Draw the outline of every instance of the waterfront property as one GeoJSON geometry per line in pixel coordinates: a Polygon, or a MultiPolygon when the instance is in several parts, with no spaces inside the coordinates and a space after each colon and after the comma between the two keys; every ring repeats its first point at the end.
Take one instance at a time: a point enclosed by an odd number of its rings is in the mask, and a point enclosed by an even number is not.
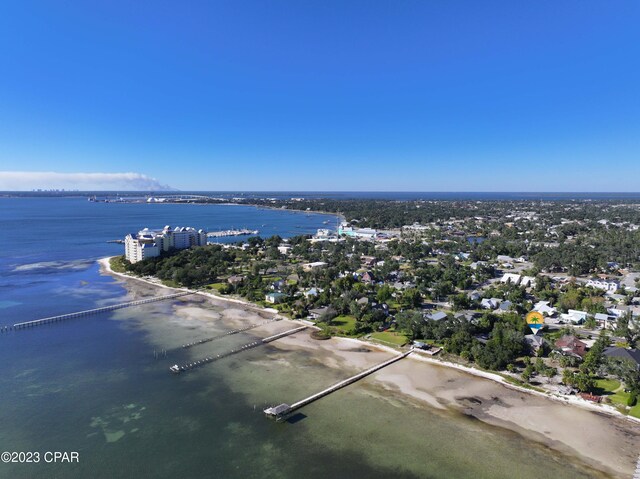
{"type": "Polygon", "coordinates": [[[151,257],[156,257],[172,248],[177,249],[185,249],[194,246],[202,246],[207,244],[207,232],[201,229],[197,230],[191,227],[177,227],[173,228],[167,225],[161,230],[152,230],[145,228],[136,234],[130,234],[125,237],[125,256],[128,261],[135,263],[151,257]]]}

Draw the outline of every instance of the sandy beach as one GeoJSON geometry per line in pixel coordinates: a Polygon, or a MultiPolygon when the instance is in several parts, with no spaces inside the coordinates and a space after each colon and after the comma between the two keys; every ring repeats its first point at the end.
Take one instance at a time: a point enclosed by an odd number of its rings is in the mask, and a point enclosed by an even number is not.
{"type": "MultiPolygon", "coordinates": [[[[595,406],[571,404],[501,384],[501,377],[486,373],[487,377],[480,376],[450,365],[441,365],[435,360],[414,354],[362,380],[387,394],[400,398],[418,408],[429,407],[444,410],[452,410],[495,427],[504,428],[582,462],[613,477],[632,477],[640,451],[640,424],[624,417],[606,413],[595,406]]],[[[344,371],[344,378],[392,357],[397,351],[353,339],[337,338],[321,341],[312,339],[308,331],[274,341],[273,346],[283,351],[291,350],[304,351],[310,359],[331,368],[344,371]]],[[[254,323],[275,315],[275,310],[256,307],[241,300],[221,298],[205,293],[198,293],[202,298],[233,311],[225,315],[225,324],[232,326],[254,323]]],[[[186,304],[177,309],[181,320],[197,323],[218,320],[218,317],[192,304],[186,304]]],[[[284,320],[260,326],[255,334],[266,336],[301,324],[295,321],[284,320]]],[[[154,286],[165,287],[145,278],[135,278],[110,271],[108,259],[99,262],[104,271],[130,281],[141,281],[154,286]]]]}

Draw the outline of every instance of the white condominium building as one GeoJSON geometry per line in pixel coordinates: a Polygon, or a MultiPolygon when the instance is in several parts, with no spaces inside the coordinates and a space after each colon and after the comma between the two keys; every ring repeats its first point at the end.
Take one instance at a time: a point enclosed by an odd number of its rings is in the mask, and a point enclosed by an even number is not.
{"type": "Polygon", "coordinates": [[[151,230],[147,228],[140,231],[136,234],[130,234],[125,237],[125,253],[126,259],[133,263],[152,257],[156,257],[172,248],[179,249],[185,249],[195,246],[202,246],[207,244],[207,232],[201,229],[197,230],[191,227],[176,227],[166,226],[161,230],[151,230]]]}

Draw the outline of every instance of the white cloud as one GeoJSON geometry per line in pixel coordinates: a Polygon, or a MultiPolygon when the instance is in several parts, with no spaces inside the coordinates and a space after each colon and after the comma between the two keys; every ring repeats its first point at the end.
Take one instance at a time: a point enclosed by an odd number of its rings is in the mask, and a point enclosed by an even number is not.
{"type": "Polygon", "coordinates": [[[93,191],[97,190],[140,191],[151,191],[172,190],[170,186],[162,184],[156,179],[140,173],[71,173],[0,171],[0,190],[7,191],[21,191],[37,189],[57,189],[93,191]]]}

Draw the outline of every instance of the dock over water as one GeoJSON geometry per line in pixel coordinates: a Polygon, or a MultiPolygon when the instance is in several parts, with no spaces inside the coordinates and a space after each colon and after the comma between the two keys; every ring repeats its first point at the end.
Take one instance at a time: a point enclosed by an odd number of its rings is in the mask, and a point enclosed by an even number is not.
{"type": "Polygon", "coordinates": [[[294,411],[332,393],[365,377],[379,370],[404,358],[411,354],[412,350],[410,350],[353,376],[337,383],[330,387],[313,395],[299,401],[291,405],[286,404],[282,404],[264,409],[264,413],[268,416],[280,420],[294,411]]]}
{"type": "Polygon", "coordinates": [[[191,370],[221,359],[246,351],[271,342],[286,336],[291,335],[306,329],[309,326],[302,326],[279,333],[260,340],[243,345],[236,349],[233,349],[224,353],[218,354],[215,356],[210,356],[188,363],[181,365],[176,364],[169,369],[172,373],[177,374],[191,370]]]}
{"type": "Polygon", "coordinates": [[[12,328],[13,330],[22,329],[43,325],[75,318],[93,315],[125,308],[135,306],[161,301],[178,298],[186,295],[193,294],[192,292],[181,292],[168,295],[154,297],[133,301],[87,310],[49,317],[31,321],[21,322],[13,324],[12,328]]]}
{"type": "Polygon", "coordinates": [[[264,321],[257,324],[253,324],[242,328],[235,329],[219,335],[201,339],[182,345],[179,349],[187,349],[192,347],[210,342],[227,337],[232,335],[251,330],[272,322],[279,321],[283,318],[276,316],[275,318],[264,321]]]}

